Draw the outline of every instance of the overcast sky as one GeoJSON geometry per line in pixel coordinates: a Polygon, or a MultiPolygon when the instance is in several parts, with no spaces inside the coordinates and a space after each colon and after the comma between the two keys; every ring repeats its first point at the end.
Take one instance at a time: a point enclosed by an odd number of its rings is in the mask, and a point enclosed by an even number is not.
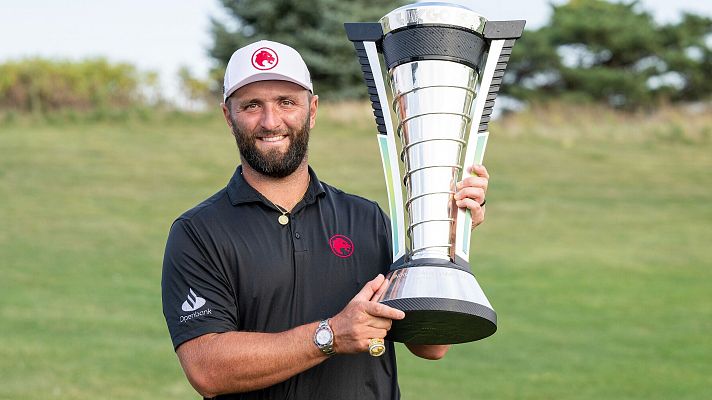
{"type": "MultiPolygon", "coordinates": [[[[209,33],[209,17],[225,18],[222,8],[218,0],[0,0],[0,61],[32,56],[78,59],[95,56],[103,56],[113,61],[128,61],[142,69],[159,71],[165,86],[175,86],[177,69],[182,65],[189,66],[195,75],[204,76],[212,63],[206,53],[211,41],[209,33]]],[[[550,15],[549,0],[458,0],[489,19],[527,19],[527,28],[535,28],[545,23],[550,15]]],[[[712,16],[712,0],[642,0],[643,7],[651,11],[659,22],[669,22],[678,20],[681,9],[712,16]]],[[[563,2],[555,0],[556,5],[563,2]]]]}

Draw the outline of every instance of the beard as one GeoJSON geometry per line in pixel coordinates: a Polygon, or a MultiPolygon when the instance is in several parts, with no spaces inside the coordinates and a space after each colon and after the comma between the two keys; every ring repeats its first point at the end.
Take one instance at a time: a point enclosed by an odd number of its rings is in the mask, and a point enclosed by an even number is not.
{"type": "Polygon", "coordinates": [[[231,115],[232,128],[242,160],[259,173],[274,178],[283,178],[292,174],[301,164],[305,158],[307,153],[309,137],[309,113],[307,113],[307,117],[302,127],[298,130],[286,128],[282,130],[261,130],[254,135],[250,134],[244,130],[240,129],[234,118],[231,115]],[[266,152],[261,152],[256,145],[259,136],[271,134],[280,135],[286,135],[290,141],[289,146],[284,154],[277,150],[270,150],[266,152]]]}

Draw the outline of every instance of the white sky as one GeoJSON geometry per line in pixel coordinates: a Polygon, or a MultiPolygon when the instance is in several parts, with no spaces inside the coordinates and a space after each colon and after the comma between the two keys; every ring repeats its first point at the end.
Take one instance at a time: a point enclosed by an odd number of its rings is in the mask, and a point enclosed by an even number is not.
{"type": "MultiPolygon", "coordinates": [[[[215,0],[0,0],[0,62],[31,56],[77,59],[102,55],[113,61],[127,61],[144,70],[154,70],[160,73],[164,86],[175,90],[177,69],[185,64],[198,76],[205,76],[212,63],[206,53],[210,43],[209,16],[225,17],[220,3],[215,0]]],[[[468,6],[489,19],[527,19],[527,28],[537,28],[546,22],[550,13],[549,0],[455,0],[468,6]]],[[[678,19],[681,9],[712,16],[712,0],[642,0],[642,7],[651,11],[659,22],[670,22],[678,19]]],[[[562,0],[554,0],[558,5],[562,0]]]]}

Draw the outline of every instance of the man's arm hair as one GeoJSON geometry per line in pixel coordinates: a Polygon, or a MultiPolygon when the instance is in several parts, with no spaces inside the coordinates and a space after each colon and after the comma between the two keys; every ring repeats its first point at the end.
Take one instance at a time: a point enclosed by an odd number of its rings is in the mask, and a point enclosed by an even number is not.
{"type": "Polygon", "coordinates": [[[215,333],[203,335],[181,344],[176,351],[182,367],[190,383],[203,397],[210,398],[221,394],[254,391],[274,385],[317,365],[328,357],[313,344],[312,337],[318,325],[318,321],[278,333],[237,332],[215,333]]]}

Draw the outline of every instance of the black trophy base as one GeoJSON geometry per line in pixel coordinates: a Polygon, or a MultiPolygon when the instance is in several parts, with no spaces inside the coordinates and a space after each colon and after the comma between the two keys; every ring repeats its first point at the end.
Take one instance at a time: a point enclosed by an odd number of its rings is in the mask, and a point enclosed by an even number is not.
{"type": "Polygon", "coordinates": [[[405,312],[405,318],[401,320],[394,320],[393,324],[386,337],[387,340],[413,344],[455,344],[476,341],[487,337],[495,333],[497,329],[496,323],[497,319],[496,314],[492,309],[476,303],[460,300],[437,298],[403,298],[384,301],[382,302],[387,305],[405,312]]]}

